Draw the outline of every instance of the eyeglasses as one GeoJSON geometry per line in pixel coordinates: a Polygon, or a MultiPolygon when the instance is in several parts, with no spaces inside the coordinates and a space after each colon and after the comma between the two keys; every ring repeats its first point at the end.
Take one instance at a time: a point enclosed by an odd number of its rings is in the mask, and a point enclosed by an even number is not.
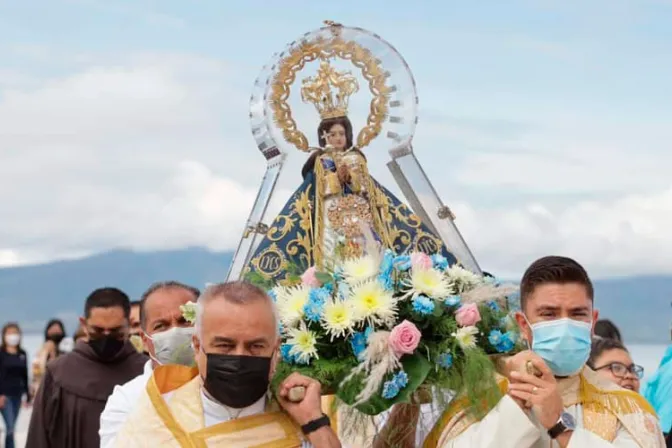
{"type": "Polygon", "coordinates": [[[619,362],[615,362],[593,369],[596,371],[608,368],[614,376],[621,378],[625,378],[627,373],[631,373],[637,377],[638,379],[642,379],[644,374],[644,367],[634,364],[627,366],[624,364],[619,362]]]}

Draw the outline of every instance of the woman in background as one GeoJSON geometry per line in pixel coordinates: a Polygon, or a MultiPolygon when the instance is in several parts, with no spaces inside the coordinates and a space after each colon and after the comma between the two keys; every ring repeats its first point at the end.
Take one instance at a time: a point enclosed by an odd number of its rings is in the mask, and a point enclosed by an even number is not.
{"type": "Polygon", "coordinates": [[[64,326],[61,320],[57,319],[52,319],[47,324],[45,328],[44,335],[45,342],[36,355],[32,365],[32,378],[31,392],[34,397],[38,390],[46,368],[47,363],[63,354],[59,347],[66,335],[64,326]]]}
{"type": "Polygon", "coordinates": [[[605,378],[610,380],[623,388],[639,393],[640,387],[640,380],[643,378],[644,370],[641,366],[635,364],[625,346],[619,340],[597,337],[593,339],[590,357],[587,364],[592,369],[605,378]]]}
{"type": "Polygon", "coordinates": [[[0,412],[4,419],[6,428],[5,443],[5,448],[15,448],[14,439],[14,429],[21,407],[23,395],[26,394],[26,402],[30,403],[31,397],[29,391],[27,357],[26,353],[21,347],[21,330],[17,323],[7,323],[2,330],[2,340],[0,344],[0,412]]]}

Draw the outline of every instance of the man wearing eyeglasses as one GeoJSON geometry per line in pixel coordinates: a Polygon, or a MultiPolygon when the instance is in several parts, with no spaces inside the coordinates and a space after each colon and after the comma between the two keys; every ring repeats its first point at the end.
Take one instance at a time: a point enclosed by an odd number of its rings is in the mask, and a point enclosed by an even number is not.
{"type": "Polygon", "coordinates": [[[625,346],[620,342],[616,340],[607,338],[595,337],[592,343],[591,354],[587,364],[590,367],[604,378],[613,382],[623,388],[631,390],[638,393],[640,389],[640,381],[643,377],[644,373],[643,367],[635,364],[625,346]]]}
{"type": "Polygon", "coordinates": [[[89,342],[79,341],[73,351],[48,364],[41,386],[35,400],[26,446],[33,448],[86,448],[100,446],[100,440],[98,435],[100,416],[107,400],[116,385],[123,384],[141,374],[148,358],[138,352],[128,340],[130,305],[128,295],[115,288],[104,288],[94,291],[86,300],[84,317],[80,318],[89,342]]]}

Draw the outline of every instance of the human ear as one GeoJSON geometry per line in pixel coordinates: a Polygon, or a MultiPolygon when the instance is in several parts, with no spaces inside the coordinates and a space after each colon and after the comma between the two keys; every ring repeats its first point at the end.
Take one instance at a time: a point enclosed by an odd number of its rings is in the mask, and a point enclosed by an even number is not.
{"type": "Polygon", "coordinates": [[[521,337],[531,345],[532,339],[532,331],[528,322],[525,316],[521,311],[517,311],[514,316],[520,330],[521,337]]]}

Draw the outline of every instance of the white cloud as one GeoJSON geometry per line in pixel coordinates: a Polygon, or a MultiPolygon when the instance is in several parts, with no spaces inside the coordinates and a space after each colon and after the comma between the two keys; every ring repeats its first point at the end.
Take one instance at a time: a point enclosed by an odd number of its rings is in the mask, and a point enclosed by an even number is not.
{"type": "Polygon", "coordinates": [[[536,203],[516,207],[485,210],[472,208],[463,204],[454,207],[458,218],[457,222],[484,269],[502,275],[519,276],[532,261],[539,257],[552,254],[569,256],[584,264],[592,275],[597,276],[672,272],[672,234],[669,230],[669,224],[672,220],[672,187],[667,190],[648,194],[630,195],[608,201],[582,201],[563,207],[554,208],[536,203]]]}

